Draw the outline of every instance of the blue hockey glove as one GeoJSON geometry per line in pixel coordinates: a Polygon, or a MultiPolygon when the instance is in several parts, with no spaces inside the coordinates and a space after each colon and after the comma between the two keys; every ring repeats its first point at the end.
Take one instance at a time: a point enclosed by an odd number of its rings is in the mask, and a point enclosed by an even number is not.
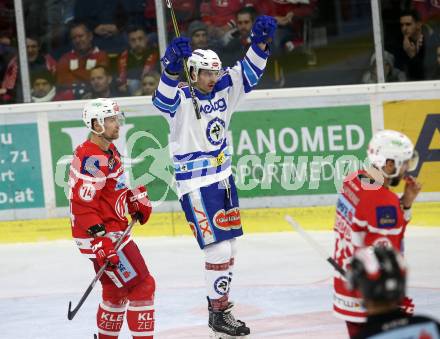
{"type": "Polygon", "coordinates": [[[173,39],[170,44],[167,48],[164,55],[161,60],[166,70],[170,73],[178,73],[182,70],[183,66],[182,62],[184,58],[189,58],[192,54],[192,50],[190,46],[190,39],[183,37],[179,37],[173,39]]]}
{"type": "Polygon", "coordinates": [[[269,39],[273,39],[277,26],[277,22],[272,16],[262,15],[257,17],[251,31],[251,39],[252,43],[270,43],[269,39]]]}

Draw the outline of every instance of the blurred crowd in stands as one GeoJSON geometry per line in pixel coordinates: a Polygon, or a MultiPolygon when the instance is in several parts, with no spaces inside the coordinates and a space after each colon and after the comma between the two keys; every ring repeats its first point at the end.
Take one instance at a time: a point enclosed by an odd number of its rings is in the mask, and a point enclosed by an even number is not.
{"type": "MultiPolygon", "coordinates": [[[[152,95],[158,83],[161,69],[157,32],[155,0],[23,0],[27,55],[29,70],[32,101],[39,102],[124,96],[152,95]]],[[[332,32],[325,20],[336,20],[334,14],[329,15],[329,0],[174,0],[174,7],[181,32],[191,38],[193,48],[211,48],[219,54],[225,66],[231,66],[244,55],[250,43],[249,35],[254,19],[260,14],[272,15],[277,19],[279,29],[272,45],[273,58],[267,74],[261,84],[262,88],[286,87],[285,74],[296,54],[304,56],[303,68],[319,68],[316,50],[317,46],[329,44],[327,36],[332,32]]],[[[430,0],[382,0],[382,15],[384,30],[384,66],[386,82],[440,79],[440,41],[436,23],[440,22],[440,1],[430,0]]],[[[0,104],[23,102],[21,87],[19,56],[17,50],[16,26],[13,0],[0,0],[0,104]]],[[[370,0],[339,0],[341,21],[350,15],[356,21],[356,7],[358,12],[369,10],[370,0]]],[[[357,78],[357,83],[377,83],[375,56],[369,48],[367,64],[357,78]]],[[[166,20],[168,40],[173,37],[173,28],[170,20],[166,20]]],[[[296,86],[295,81],[289,81],[287,86],[296,86]]]]}

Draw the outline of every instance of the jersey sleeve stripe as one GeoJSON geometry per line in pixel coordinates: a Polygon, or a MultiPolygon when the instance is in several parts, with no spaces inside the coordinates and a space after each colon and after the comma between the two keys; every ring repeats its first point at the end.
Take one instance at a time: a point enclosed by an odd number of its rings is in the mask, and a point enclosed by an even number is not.
{"type": "Polygon", "coordinates": [[[179,81],[177,79],[173,79],[167,76],[166,72],[163,72],[161,76],[161,82],[165,85],[166,85],[171,88],[176,89],[179,81]]]}
{"type": "Polygon", "coordinates": [[[155,97],[158,97],[161,101],[162,102],[169,105],[174,105],[180,98],[180,96],[177,92],[173,98],[165,96],[161,92],[157,91],[156,90],[155,97]]]}
{"type": "Polygon", "coordinates": [[[368,222],[366,221],[360,220],[355,217],[352,217],[352,222],[356,224],[358,227],[363,228],[367,226],[368,224],[368,222]]]}
{"type": "Polygon", "coordinates": [[[243,71],[247,81],[250,86],[251,87],[255,87],[253,86],[257,85],[259,79],[258,75],[253,69],[246,58],[242,60],[242,63],[243,71]]]}
{"type": "Polygon", "coordinates": [[[268,56],[266,52],[262,51],[257,45],[254,44],[253,43],[246,54],[246,56],[251,62],[251,63],[255,65],[258,69],[262,70],[265,68],[268,56]]]}
{"type": "Polygon", "coordinates": [[[372,233],[379,234],[384,236],[399,235],[402,231],[402,227],[397,228],[385,229],[379,228],[369,225],[368,226],[368,231],[372,233]]]}
{"type": "Polygon", "coordinates": [[[165,103],[159,99],[160,98],[156,95],[153,100],[153,104],[160,110],[165,113],[167,113],[171,115],[171,117],[173,117],[181,101],[180,98],[180,96],[177,97],[177,101],[172,105],[165,103]]]}
{"type": "Polygon", "coordinates": [[[178,82],[168,78],[163,74],[162,73],[161,79],[160,81],[156,92],[158,92],[167,97],[171,99],[175,97],[177,90],[178,92],[177,86],[178,82]],[[166,79],[165,81],[163,80],[166,79]]]}
{"type": "Polygon", "coordinates": [[[72,166],[70,168],[75,177],[82,180],[96,183],[97,182],[104,182],[106,181],[106,177],[94,177],[85,175],[80,173],[72,166]]]}

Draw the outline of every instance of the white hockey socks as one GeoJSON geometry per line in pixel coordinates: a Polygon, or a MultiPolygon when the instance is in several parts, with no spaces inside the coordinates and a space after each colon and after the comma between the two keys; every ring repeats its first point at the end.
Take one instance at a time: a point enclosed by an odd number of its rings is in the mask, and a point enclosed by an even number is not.
{"type": "Polygon", "coordinates": [[[215,243],[204,248],[205,258],[205,278],[207,289],[207,293],[211,306],[215,310],[225,310],[228,305],[229,281],[230,280],[229,273],[230,263],[232,252],[231,244],[229,240],[215,243]]]}

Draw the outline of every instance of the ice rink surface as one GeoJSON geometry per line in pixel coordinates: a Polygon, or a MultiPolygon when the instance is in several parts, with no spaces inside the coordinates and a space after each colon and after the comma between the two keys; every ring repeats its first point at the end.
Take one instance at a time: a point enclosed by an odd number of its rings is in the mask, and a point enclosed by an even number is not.
{"type": "MultiPolygon", "coordinates": [[[[235,314],[247,323],[251,330],[251,338],[346,338],[344,323],[333,317],[331,311],[331,267],[295,232],[245,235],[240,238],[231,296],[236,303],[235,314]]],[[[83,339],[92,338],[95,331],[95,314],[99,298],[100,287],[99,283],[73,321],[68,321],[66,316],[69,299],[76,304],[94,275],[91,264],[79,253],[73,240],[40,243],[0,245],[0,256],[2,260],[0,279],[0,338],[15,339],[83,339]]],[[[156,338],[208,338],[207,313],[203,271],[203,257],[194,239],[190,237],[135,238],[157,283],[156,302],[156,338]]],[[[415,301],[417,313],[440,318],[440,251],[439,246],[440,228],[427,228],[409,227],[406,237],[405,254],[410,268],[409,285],[409,294],[415,301]]],[[[333,245],[333,235],[330,231],[309,232],[317,240],[330,252],[333,245]]],[[[120,338],[131,338],[125,323],[120,338]]]]}

